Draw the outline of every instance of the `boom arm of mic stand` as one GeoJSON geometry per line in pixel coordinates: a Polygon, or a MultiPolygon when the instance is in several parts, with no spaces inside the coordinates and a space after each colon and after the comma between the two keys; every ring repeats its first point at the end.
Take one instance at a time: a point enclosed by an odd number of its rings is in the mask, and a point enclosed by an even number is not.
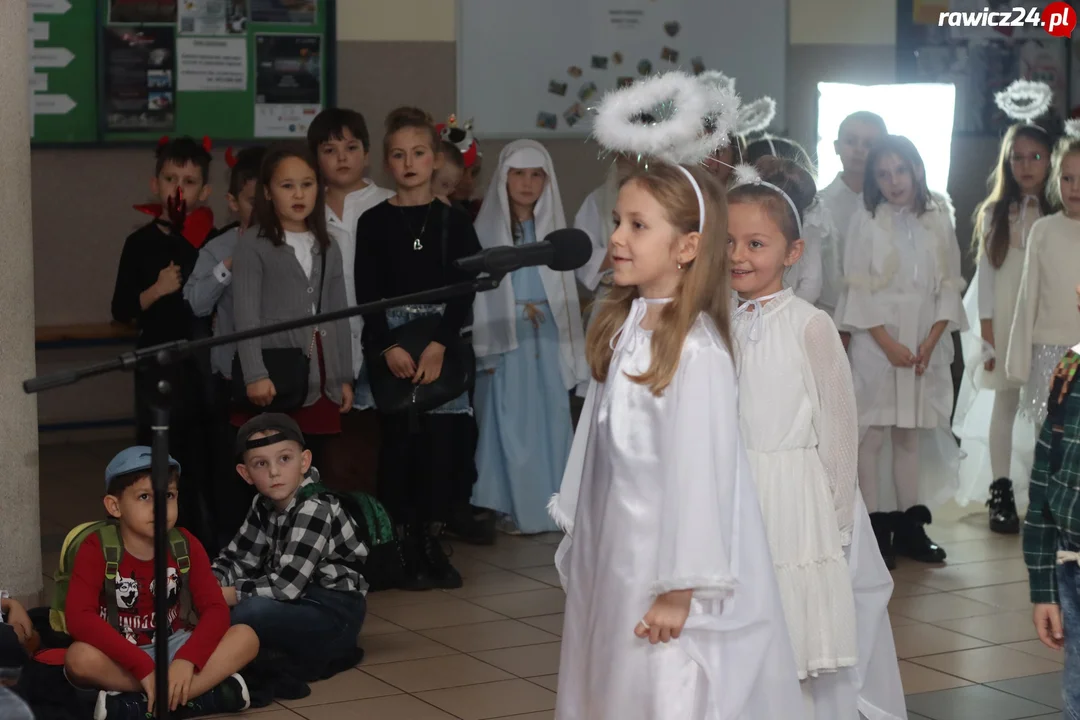
{"type": "Polygon", "coordinates": [[[486,276],[469,281],[393,298],[384,299],[340,310],[215,337],[193,341],[181,340],[136,350],[97,364],[33,378],[23,383],[24,393],[31,394],[74,384],[86,378],[118,370],[131,370],[152,363],[161,366],[174,363],[196,351],[328,322],[332,322],[404,305],[434,303],[470,293],[484,292],[497,288],[505,274],[486,276]]]}

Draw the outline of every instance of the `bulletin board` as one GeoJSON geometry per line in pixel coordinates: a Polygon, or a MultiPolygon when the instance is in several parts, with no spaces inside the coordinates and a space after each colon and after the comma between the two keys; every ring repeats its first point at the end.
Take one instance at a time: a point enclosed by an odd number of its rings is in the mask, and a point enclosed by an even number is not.
{"type": "Polygon", "coordinates": [[[941,12],[1012,11],[1014,7],[1041,8],[1044,4],[1009,0],[897,0],[897,78],[899,82],[950,82],[956,86],[956,111],[953,128],[957,134],[980,136],[1000,136],[1012,122],[994,103],[994,94],[1019,78],[1046,82],[1053,90],[1054,98],[1050,113],[1061,120],[1070,115],[1072,107],[1080,97],[1073,89],[1078,46],[1069,39],[1051,37],[1041,27],[1025,26],[999,28],[983,27],[939,27],[941,12]]]}
{"type": "Polygon", "coordinates": [[[30,0],[32,142],[38,146],[94,146],[154,142],[164,135],[210,136],[216,143],[305,137],[308,125],[323,107],[334,104],[335,0],[30,0]]]}
{"type": "Polygon", "coordinates": [[[737,80],[736,91],[747,102],[768,94],[777,101],[776,127],[785,127],[785,113],[788,0],[522,0],[457,0],[457,117],[473,120],[474,133],[481,138],[583,138],[591,132],[591,109],[608,90],[666,71],[682,70],[691,74],[716,69],[737,80]]]}

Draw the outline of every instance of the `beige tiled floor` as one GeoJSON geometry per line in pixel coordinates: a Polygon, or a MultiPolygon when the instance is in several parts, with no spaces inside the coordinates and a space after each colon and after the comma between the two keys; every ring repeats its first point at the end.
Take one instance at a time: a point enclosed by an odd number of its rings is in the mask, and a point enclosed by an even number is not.
{"type": "MultiPolygon", "coordinates": [[[[408,593],[393,591],[370,595],[369,617],[360,638],[367,656],[358,668],[316,685],[309,699],[277,704],[259,711],[257,720],[340,720],[362,717],[396,720],[486,719],[547,720],[553,717],[564,600],[552,562],[557,535],[529,538],[502,536],[495,547],[455,546],[453,561],[465,577],[465,588],[452,592],[408,593]]],[[[949,565],[934,568],[903,561],[895,573],[896,587],[890,608],[903,681],[912,705],[911,718],[941,719],[1054,717],[1053,686],[1063,657],[1039,644],[1032,626],[1019,538],[991,535],[980,507],[939,509],[931,535],[949,550],[949,565]]],[[[99,492],[96,479],[115,447],[68,446],[42,448],[42,494],[63,493],[65,503],[43,502],[43,550],[46,572],[56,566],[57,537],[69,526],[97,513],[99,492]]]]}

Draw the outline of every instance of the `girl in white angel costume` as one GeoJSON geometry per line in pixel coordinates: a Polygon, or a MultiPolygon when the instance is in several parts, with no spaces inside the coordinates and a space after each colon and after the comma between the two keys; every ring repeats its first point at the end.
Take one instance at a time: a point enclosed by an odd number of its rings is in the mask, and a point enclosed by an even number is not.
{"type": "Polygon", "coordinates": [[[846,238],[844,268],[846,287],[840,298],[835,317],[839,329],[852,333],[849,347],[859,418],[860,437],[858,466],[860,487],[885,561],[892,568],[897,554],[922,562],[940,563],[947,554],[924,532],[932,517],[926,503],[939,504],[955,494],[960,451],[951,434],[953,331],[967,329],[961,298],[964,284],[950,206],[928,193],[924,164],[916,148],[906,137],[888,136],[875,145],[867,162],[863,206],[853,217],[846,238]],[[879,497],[882,488],[895,491],[897,510],[887,514],[879,497]],[[882,452],[887,440],[891,440],[892,467],[883,474],[882,452]],[[880,479],[891,476],[887,486],[880,479]]]}
{"type": "MultiPolygon", "coordinates": [[[[557,720],[783,720],[803,718],[803,707],[766,534],[738,424],[738,389],[731,349],[724,193],[707,171],[655,160],[656,156],[690,160],[690,151],[673,151],[700,137],[702,125],[685,119],[706,117],[711,97],[701,98],[695,78],[673,73],[605,97],[595,127],[599,141],[613,151],[633,151],[643,140],[651,140],[644,153],[655,159],[623,184],[616,204],[611,245],[615,287],[594,318],[587,335],[587,354],[593,375],[560,494],[551,500],[551,513],[567,533],[555,558],[567,596],[556,714],[557,720]],[[627,128],[640,107],[651,107],[675,94],[680,106],[672,119],[627,128]]],[[[727,114],[738,102],[731,93],[718,105],[727,114]]],[[[723,137],[729,128],[722,113],[715,134],[723,137]]]]}
{"type": "Polygon", "coordinates": [[[953,426],[963,452],[957,501],[963,506],[974,500],[987,500],[991,531],[1016,535],[1020,527],[1014,491],[1024,495],[1033,460],[1037,428],[1019,412],[1022,381],[1009,380],[1006,371],[1009,341],[1019,293],[1028,238],[1036,220],[1051,213],[1046,191],[1053,140],[1048,130],[1032,122],[1049,108],[1053,91],[1046,83],[1018,80],[994,97],[999,108],[1013,119],[1025,121],[1010,126],[1002,140],[997,162],[991,177],[991,192],[976,210],[973,244],[978,259],[976,275],[963,300],[970,330],[962,335],[965,372],[958,396],[953,426]],[[1019,102],[1026,98],[1036,98],[1036,102],[1019,102]]]}
{"type": "Polygon", "coordinates": [[[754,167],[736,168],[736,185],[729,193],[729,247],[733,289],[739,294],[733,319],[740,393],[740,420],[766,525],[808,717],[824,720],[857,720],[861,715],[876,720],[903,720],[907,714],[887,609],[893,584],[874,541],[870,521],[857,488],[858,419],[849,361],[831,317],[785,287],[785,270],[799,261],[804,246],[802,218],[817,189],[808,171],[790,160],[763,156],[754,167]]]}

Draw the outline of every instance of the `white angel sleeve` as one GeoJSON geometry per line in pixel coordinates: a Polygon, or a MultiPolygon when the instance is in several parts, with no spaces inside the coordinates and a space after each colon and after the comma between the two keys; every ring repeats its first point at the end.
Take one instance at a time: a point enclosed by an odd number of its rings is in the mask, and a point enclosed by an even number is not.
{"type": "Polygon", "coordinates": [[[599,205],[597,201],[597,195],[595,191],[586,198],[574,219],[574,227],[585,232],[589,236],[593,249],[592,255],[587,263],[575,271],[578,281],[590,291],[595,291],[600,281],[602,274],[600,269],[607,255],[607,238],[602,237],[604,224],[600,215],[599,205]]]}
{"type": "Polygon", "coordinates": [[[1029,234],[1020,286],[1016,302],[1016,306],[1009,338],[1006,360],[1006,376],[1011,380],[1019,382],[1027,382],[1031,367],[1032,345],[1032,335],[1035,323],[1039,289],[1039,266],[1038,251],[1040,244],[1039,223],[1035,224],[1029,234]]]}
{"type": "Polygon", "coordinates": [[[832,312],[835,308],[839,294],[842,289],[843,275],[841,267],[842,244],[833,222],[832,215],[826,205],[819,198],[806,212],[803,224],[804,241],[807,247],[816,246],[821,268],[821,284],[816,304],[832,312]]]}
{"type": "Polygon", "coordinates": [[[967,284],[962,274],[960,251],[954,227],[950,224],[947,228],[944,239],[944,266],[941,270],[943,280],[937,296],[936,321],[946,321],[948,325],[945,331],[949,333],[966,330],[968,325],[963,306],[962,293],[967,284]]]}
{"type": "Polygon", "coordinates": [[[660,512],[656,577],[649,591],[656,596],[675,590],[692,589],[696,597],[703,599],[722,599],[730,595],[735,586],[730,555],[733,543],[735,485],[745,456],[741,449],[737,404],[737,382],[733,360],[726,351],[714,344],[685,348],[675,379],[666,391],[665,446],[670,453],[663,479],[663,506],[660,512]]]}
{"type": "Polygon", "coordinates": [[[887,316],[885,310],[875,298],[876,291],[886,288],[891,280],[887,273],[883,275],[875,274],[873,265],[874,235],[877,230],[874,220],[866,210],[860,209],[854,214],[845,238],[845,248],[843,266],[845,286],[840,296],[835,315],[836,325],[843,331],[863,331],[886,324],[887,316]]]}
{"type": "Polygon", "coordinates": [[[851,543],[857,489],[858,427],[858,416],[849,360],[834,325],[825,314],[815,314],[806,325],[804,339],[809,368],[814,380],[816,395],[814,404],[813,421],[818,440],[818,453],[829,479],[838,528],[844,547],[851,543]]]}

